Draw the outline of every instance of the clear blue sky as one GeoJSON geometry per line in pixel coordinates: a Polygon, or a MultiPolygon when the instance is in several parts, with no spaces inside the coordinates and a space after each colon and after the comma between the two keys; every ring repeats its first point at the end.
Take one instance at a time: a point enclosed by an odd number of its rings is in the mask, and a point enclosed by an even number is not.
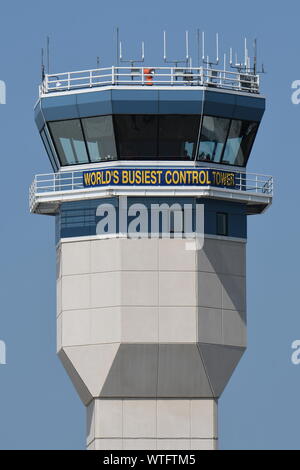
{"type": "Polygon", "coordinates": [[[124,42],[124,53],[137,54],[140,40],[145,39],[146,62],[151,64],[161,63],[163,28],[169,31],[170,56],[183,52],[184,30],[189,29],[192,37],[198,27],[206,31],[212,45],[214,32],[219,31],[223,51],[232,45],[242,50],[243,36],[259,38],[259,52],[268,73],[262,77],[262,89],[267,98],[267,108],[252,155],[248,170],[275,175],[275,202],[266,215],[249,217],[248,268],[248,350],[220,400],[219,421],[220,444],[222,449],[300,448],[299,433],[300,409],[299,404],[300,366],[291,365],[291,341],[300,338],[299,283],[299,242],[300,106],[291,105],[291,81],[300,79],[300,41],[299,26],[300,4],[294,1],[272,3],[253,0],[247,4],[233,0],[208,2],[193,0],[187,2],[166,0],[138,1],[72,1],[48,2],[11,0],[0,4],[0,80],[5,80],[7,87],[7,105],[0,105],[1,208],[0,245],[1,256],[0,275],[1,287],[0,338],[7,342],[7,366],[0,365],[0,449],[81,449],[85,443],[85,411],[55,353],[55,267],[54,220],[50,217],[30,215],[28,211],[28,187],[35,173],[49,172],[50,168],[33,120],[33,110],[40,78],[40,50],[48,34],[51,38],[51,72],[60,72],[94,67],[98,55],[102,66],[110,66],[116,61],[112,30],[119,25],[124,42]]]}

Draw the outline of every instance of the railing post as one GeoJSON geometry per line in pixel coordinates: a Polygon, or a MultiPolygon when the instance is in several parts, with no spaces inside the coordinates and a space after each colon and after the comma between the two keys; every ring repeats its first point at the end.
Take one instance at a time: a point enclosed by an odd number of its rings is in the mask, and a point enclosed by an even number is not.
{"type": "Polygon", "coordinates": [[[145,80],[144,71],[144,67],[141,68],[142,74],[142,85],[144,85],[144,78],[145,80]]]}
{"type": "Polygon", "coordinates": [[[92,70],[90,70],[89,73],[89,86],[92,87],[92,70]]]}
{"type": "Polygon", "coordinates": [[[112,66],[112,73],[111,77],[112,81],[112,85],[116,84],[115,83],[115,68],[116,67],[112,66]]]}
{"type": "Polygon", "coordinates": [[[173,85],[174,81],[174,69],[175,68],[171,67],[171,85],[173,85]]]}
{"type": "Polygon", "coordinates": [[[68,72],[67,79],[68,80],[67,83],[68,90],[70,90],[71,85],[70,80],[71,82],[70,77],[70,72],[68,72]]]}

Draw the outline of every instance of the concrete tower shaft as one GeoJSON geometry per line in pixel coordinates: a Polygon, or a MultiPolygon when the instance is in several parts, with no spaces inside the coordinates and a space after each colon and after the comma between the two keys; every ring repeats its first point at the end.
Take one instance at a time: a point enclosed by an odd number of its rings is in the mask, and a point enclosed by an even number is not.
{"type": "Polygon", "coordinates": [[[119,238],[102,240],[62,241],[58,248],[58,353],[83,402],[88,406],[88,446],[95,448],[188,448],[215,448],[217,439],[216,414],[216,403],[246,347],[245,264],[245,242],[207,238],[201,251],[186,250],[186,240],[166,239],[133,240],[119,238]]]}

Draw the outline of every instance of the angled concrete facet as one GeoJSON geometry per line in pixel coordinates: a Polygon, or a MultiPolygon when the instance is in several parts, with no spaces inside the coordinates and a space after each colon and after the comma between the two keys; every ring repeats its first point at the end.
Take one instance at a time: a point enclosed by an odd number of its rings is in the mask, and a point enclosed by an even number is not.
{"type": "Polygon", "coordinates": [[[245,350],[245,348],[234,347],[221,345],[216,345],[199,343],[198,347],[201,355],[208,379],[213,391],[215,397],[219,397],[222,393],[232,374],[243,354],[245,350]]]}

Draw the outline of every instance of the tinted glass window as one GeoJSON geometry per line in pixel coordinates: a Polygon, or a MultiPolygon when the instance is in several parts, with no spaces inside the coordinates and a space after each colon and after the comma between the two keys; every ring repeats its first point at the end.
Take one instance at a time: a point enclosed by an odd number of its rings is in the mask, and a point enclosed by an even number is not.
{"type": "Polygon", "coordinates": [[[181,158],[190,160],[194,159],[195,152],[197,143],[197,139],[199,131],[200,117],[191,115],[191,116],[185,115],[175,116],[169,115],[163,116],[162,114],[159,118],[159,134],[158,132],[159,140],[159,157],[181,158]]]}
{"type": "MultiPolygon", "coordinates": [[[[54,158],[57,154],[63,166],[90,163],[120,159],[132,160],[136,159],[147,160],[155,159],[166,160],[194,160],[199,136],[200,116],[192,115],[118,115],[106,116],[48,122],[51,135],[51,140],[42,132],[42,137],[48,153],[54,158]]],[[[213,162],[229,165],[245,166],[255,138],[259,124],[255,122],[228,119],[210,116],[203,116],[197,160],[213,162]]]]}
{"type": "Polygon", "coordinates": [[[231,120],[227,119],[209,116],[204,116],[203,120],[200,143],[198,155],[198,159],[203,161],[207,161],[220,162],[222,155],[224,146],[228,132],[230,121],[231,120]]]}
{"type": "Polygon", "coordinates": [[[80,121],[79,119],[75,119],[71,120],[59,121],[49,123],[50,130],[52,134],[57,152],[61,161],[62,165],[84,164],[89,162],[80,121]]]}
{"type": "Polygon", "coordinates": [[[56,169],[57,165],[55,164],[55,160],[50,146],[48,140],[47,136],[46,138],[45,130],[43,129],[40,134],[44,145],[47,153],[49,157],[51,164],[54,169],[56,169]]]}
{"type": "Polygon", "coordinates": [[[82,124],[87,144],[89,154],[91,162],[97,162],[105,160],[115,160],[117,157],[115,143],[112,120],[112,116],[101,116],[97,117],[89,118],[82,119],[82,124]]]}
{"type": "Polygon", "coordinates": [[[217,213],[216,216],[217,235],[226,236],[228,235],[228,214],[226,213],[217,213]]]}
{"type": "Polygon", "coordinates": [[[157,156],[157,133],[158,129],[157,116],[149,115],[118,115],[114,117],[116,134],[116,139],[118,144],[119,158],[122,159],[133,158],[131,159],[148,157],[150,159],[157,156]]]}
{"type": "Polygon", "coordinates": [[[227,164],[242,166],[246,165],[255,137],[258,127],[258,123],[254,122],[243,121],[237,120],[232,120],[228,137],[224,153],[222,160],[222,163],[227,164]]]}

